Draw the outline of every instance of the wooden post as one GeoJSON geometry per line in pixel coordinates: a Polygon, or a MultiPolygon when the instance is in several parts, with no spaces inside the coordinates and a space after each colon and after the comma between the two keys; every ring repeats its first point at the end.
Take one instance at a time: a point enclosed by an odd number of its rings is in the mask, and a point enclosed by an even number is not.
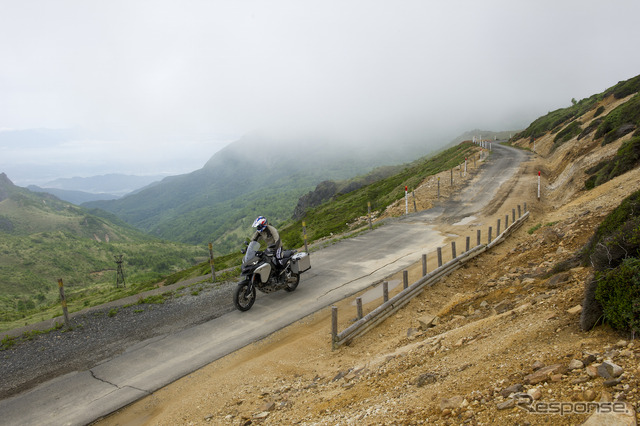
{"type": "Polygon", "coordinates": [[[332,337],[332,348],[333,350],[337,349],[337,345],[338,325],[338,307],[336,306],[332,306],[332,327],[331,331],[332,337]]]}
{"type": "Polygon", "coordinates": [[[453,185],[453,169],[451,169],[451,171],[450,184],[453,185]]]}
{"type": "Polygon", "coordinates": [[[515,208],[512,208],[512,223],[516,221],[516,217],[515,208]]]}
{"type": "Polygon", "coordinates": [[[408,287],[408,272],[409,271],[405,270],[403,272],[403,289],[409,288],[408,287]]]}
{"type": "Polygon", "coordinates": [[[451,243],[452,259],[455,259],[457,257],[456,250],[456,245],[455,241],[452,241],[451,243]]]}
{"type": "Polygon", "coordinates": [[[518,203],[517,207],[518,211],[518,218],[521,218],[521,207],[518,203]]]}
{"type": "Polygon", "coordinates": [[[508,227],[509,215],[507,215],[509,214],[505,215],[505,231],[508,227]]]}
{"type": "Polygon", "coordinates": [[[465,252],[468,252],[470,249],[470,236],[468,236],[467,235],[466,240],[465,252]]]}
{"type": "Polygon", "coordinates": [[[68,313],[67,303],[64,291],[63,283],[63,279],[58,279],[59,292],[64,316],[65,324],[66,328],[70,328],[70,325],[68,313]]]}
{"type": "Polygon", "coordinates": [[[439,248],[438,246],[437,251],[438,267],[441,267],[442,265],[442,251],[440,246],[439,248]]]}
{"type": "Polygon", "coordinates": [[[389,300],[389,296],[388,283],[387,281],[383,281],[382,285],[383,293],[383,300],[385,303],[389,300]]]}
{"type": "Polygon", "coordinates": [[[477,245],[480,245],[481,243],[481,231],[479,228],[477,231],[477,245]]]}
{"type": "Polygon", "coordinates": [[[423,277],[427,275],[427,256],[426,254],[422,254],[422,275],[423,277]]]}
{"type": "Polygon", "coordinates": [[[488,229],[488,244],[491,243],[492,239],[492,229],[491,225],[488,229]]]}
{"type": "Polygon", "coordinates": [[[305,252],[309,253],[308,252],[308,247],[306,229],[306,224],[304,220],[302,223],[303,236],[305,248],[305,252]]]}
{"type": "Polygon", "coordinates": [[[501,219],[497,219],[497,225],[496,236],[500,235],[501,223],[501,219]]]}
{"type": "Polygon", "coordinates": [[[208,245],[210,257],[210,264],[212,276],[212,283],[216,282],[215,281],[215,274],[214,259],[212,247],[212,243],[209,243],[208,245]]]}
{"type": "Polygon", "coordinates": [[[527,210],[527,204],[528,203],[524,202],[524,211],[526,214],[527,210]]]}
{"type": "Polygon", "coordinates": [[[415,194],[415,190],[412,191],[412,192],[414,208],[414,212],[417,212],[417,208],[415,194]]]}
{"type": "Polygon", "coordinates": [[[356,299],[357,311],[357,318],[358,320],[362,319],[363,315],[362,299],[361,297],[357,297],[356,299]]]}
{"type": "Polygon", "coordinates": [[[369,229],[372,229],[372,225],[371,210],[371,204],[372,203],[368,202],[368,213],[369,229]]]}

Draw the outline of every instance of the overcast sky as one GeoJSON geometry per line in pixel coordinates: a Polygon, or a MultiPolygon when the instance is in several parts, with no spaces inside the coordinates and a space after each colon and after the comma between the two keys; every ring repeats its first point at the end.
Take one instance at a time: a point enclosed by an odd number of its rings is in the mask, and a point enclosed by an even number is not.
{"type": "MultiPolygon", "coordinates": [[[[37,164],[52,174],[73,176],[92,174],[75,163],[91,164],[93,175],[112,171],[138,173],[182,173],[198,169],[219,148],[256,128],[278,133],[321,131],[361,140],[372,134],[430,134],[445,143],[468,129],[503,130],[521,128],[548,111],[570,105],[571,98],[582,99],[640,73],[640,57],[638,53],[640,4],[638,0],[399,1],[361,0],[322,1],[112,0],[0,0],[0,134],[0,171],[19,173],[21,163],[37,164]],[[7,136],[24,129],[63,129],[62,137],[44,137],[38,142],[7,136]]],[[[28,181],[26,176],[14,177],[14,181],[28,181]]]]}

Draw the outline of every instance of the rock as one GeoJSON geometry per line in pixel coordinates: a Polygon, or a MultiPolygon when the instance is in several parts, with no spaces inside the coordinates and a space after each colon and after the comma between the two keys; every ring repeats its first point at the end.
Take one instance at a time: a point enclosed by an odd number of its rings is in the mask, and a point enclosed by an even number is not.
{"type": "Polygon", "coordinates": [[[431,373],[427,373],[420,375],[416,380],[416,385],[417,387],[421,387],[428,384],[432,384],[436,382],[437,381],[437,377],[435,374],[431,373]]]}
{"type": "Polygon", "coordinates": [[[515,407],[516,404],[515,399],[509,399],[505,401],[497,404],[497,409],[500,410],[509,409],[515,407]]]}
{"type": "Polygon", "coordinates": [[[500,393],[504,398],[508,398],[511,394],[521,392],[523,391],[523,385],[521,384],[514,384],[500,391],[500,393]]]}
{"type": "Polygon", "coordinates": [[[480,303],[480,307],[485,308],[489,305],[487,301],[485,300],[480,303]]]}
{"type": "Polygon", "coordinates": [[[533,373],[526,376],[524,378],[526,384],[534,385],[549,380],[552,375],[557,375],[562,373],[566,368],[561,364],[555,364],[541,368],[533,373]]]}
{"type": "Polygon", "coordinates": [[[440,410],[443,411],[447,409],[452,410],[459,408],[462,404],[464,400],[465,399],[461,396],[454,396],[450,398],[445,398],[440,401],[440,410]]]}
{"type": "Polygon", "coordinates": [[[257,414],[256,413],[253,417],[254,420],[262,420],[266,419],[269,415],[271,413],[264,411],[266,412],[261,412],[257,414]]]}
{"type": "Polygon", "coordinates": [[[592,389],[587,389],[589,390],[585,390],[582,394],[582,399],[585,401],[589,402],[594,401],[597,395],[597,393],[592,389]]]}
{"type": "Polygon", "coordinates": [[[568,368],[570,370],[575,370],[584,368],[584,364],[583,362],[579,360],[574,359],[569,363],[568,368]]]}
{"type": "Polygon", "coordinates": [[[268,401],[267,403],[266,401],[260,409],[261,412],[270,412],[274,410],[276,404],[272,401],[268,401]]]}
{"type": "Polygon", "coordinates": [[[592,365],[588,365],[585,370],[588,376],[592,378],[594,378],[598,376],[598,371],[597,371],[599,364],[590,364],[592,365]]]}
{"type": "Polygon", "coordinates": [[[554,288],[558,288],[560,284],[566,283],[571,277],[570,273],[566,272],[562,272],[555,275],[548,279],[546,283],[547,288],[554,289],[554,288]]]}
{"type": "Polygon", "coordinates": [[[596,412],[589,417],[583,424],[583,426],[637,426],[636,413],[632,405],[628,403],[619,403],[621,409],[624,405],[624,411],[622,410],[614,412],[596,412]]]}
{"type": "Polygon", "coordinates": [[[619,377],[623,372],[623,368],[610,361],[604,361],[597,369],[598,375],[606,379],[610,379],[619,377]]]}
{"type": "Polygon", "coordinates": [[[540,389],[541,388],[532,388],[527,391],[527,394],[533,398],[533,400],[538,400],[542,397],[542,393],[540,389]]]}
{"type": "Polygon", "coordinates": [[[581,305],[577,305],[567,310],[567,314],[568,313],[572,315],[578,314],[582,312],[582,307],[581,305]]]}
{"type": "Polygon", "coordinates": [[[440,320],[438,316],[432,315],[427,315],[417,319],[419,323],[422,330],[426,330],[437,325],[437,323],[438,325],[440,320]]]}
{"type": "Polygon", "coordinates": [[[540,361],[535,361],[533,365],[532,366],[532,370],[535,371],[536,371],[546,366],[545,365],[545,364],[540,361]]]}
{"type": "Polygon", "coordinates": [[[615,379],[610,379],[605,381],[603,384],[606,387],[612,387],[616,386],[622,382],[621,378],[613,378],[615,379]]]}
{"type": "Polygon", "coordinates": [[[591,354],[586,354],[582,361],[585,366],[589,365],[597,360],[597,358],[595,355],[591,354]]]}

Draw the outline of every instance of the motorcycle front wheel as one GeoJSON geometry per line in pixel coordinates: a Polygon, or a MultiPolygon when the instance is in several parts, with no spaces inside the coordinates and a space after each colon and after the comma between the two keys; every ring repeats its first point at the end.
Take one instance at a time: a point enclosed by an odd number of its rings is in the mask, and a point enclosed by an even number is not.
{"type": "Polygon", "coordinates": [[[286,284],[284,288],[285,291],[290,292],[294,291],[297,287],[299,283],[300,278],[300,274],[295,274],[290,271],[287,271],[286,284]]]}
{"type": "Polygon", "coordinates": [[[256,291],[254,286],[250,285],[250,281],[241,281],[237,286],[234,293],[234,304],[237,309],[241,311],[248,311],[253,305],[255,301],[256,297],[256,291]]]}

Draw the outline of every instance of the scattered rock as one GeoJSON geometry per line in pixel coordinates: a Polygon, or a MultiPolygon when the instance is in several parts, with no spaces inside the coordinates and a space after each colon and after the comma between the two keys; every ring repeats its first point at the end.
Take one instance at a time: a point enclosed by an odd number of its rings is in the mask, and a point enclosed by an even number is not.
{"type": "Polygon", "coordinates": [[[575,370],[584,368],[584,364],[583,362],[579,360],[574,359],[569,363],[568,368],[570,370],[575,370]]]}
{"type": "Polygon", "coordinates": [[[535,361],[531,368],[532,368],[533,371],[536,371],[546,366],[545,365],[545,364],[540,361],[535,361]]]}
{"type": "Polygon", "coordinates": [[[534,385],[539,383],[544,382],[550,379],[552,375],[562,374],[560,373],[567,369],[561,364],[555,364],[541,368],[533,373],[526,376],[524,379],[526,384],[534,385]]]}
{"type": "Polygon", "coordinates": [[[571,277],[571,275],[567,272],[563,272],[557,274],[548,279],[546,283],[547,288],[554,289],[554,288],[558,288],[560,284],[566,283],[571,277]]]}
{"type": "Polygon", "coordinates": [[[582,307],[581,305],[577,305],[567,310],[567,314],[568,313],[572,315],[578,314],[582,312],[582,307]]]}
{"type": "Polygon", "coordinates": [[[582,361],[585,366],[587,366],[596,361],[597,359],[597,357],[595,355],[591,354],[586,354],[582,361]]]}
{"type": "Polygon", "coordinates": [[[539,400],[542,396],[542,390],[541,392],[540,388],[532,388],[527,391],[527,394],[533,398],[533,400],[539,400]]]}
{"type": "Polygon", "coordinates": [[[523,391],[523,385],[521,384],[514,384],[500,391],[500,394],[505,398],[509,397],[511,394],[521,392],[523,391]]]}
{"type": "Polygon", "coordinates": [[[437,381],[437,377],[435,374],[431,373],[427,373],[420,375],[416,380],[416,385],[417,387],[421,387],[426,385],[435,383],[437,381]]]}
{"type": "Polygon", "coordinates": [[[597,393],[592,389],[587,389],[589,390],[585,390],[582,394],[582,399],[585,401],[589,402],[594,401],[597,395],[597,393]]]}
{"type": "Polygon", "coordinates": [[[254,420],[263,420],[267,418],[270,414],[271,413],[264,411],[266,412],[261,412],[257,414],[256,413],[253,417],[254,420]]]}
{"type": "Polygon", "coordinates": [[[597,369],[598,375],[606,379],[610,379],[619,377],[623,373],[623,369],[619,366],[611,361],[605,361],[599,365],[597,369]]]}
{"type": "Polygon", "coordinates": [[[497,404],[497,408],[498,410],[502,410],[509,409],[515,407],[516,404],[515,399],[509,399],[505,401],[497,404]]]}
{"type": "Polygon", "coordinates": [[[426,330],[439,324],[440,320],[438,316],[432,315],[427,315],[417,319],[419,323],[422,330],[426,330]]]}

